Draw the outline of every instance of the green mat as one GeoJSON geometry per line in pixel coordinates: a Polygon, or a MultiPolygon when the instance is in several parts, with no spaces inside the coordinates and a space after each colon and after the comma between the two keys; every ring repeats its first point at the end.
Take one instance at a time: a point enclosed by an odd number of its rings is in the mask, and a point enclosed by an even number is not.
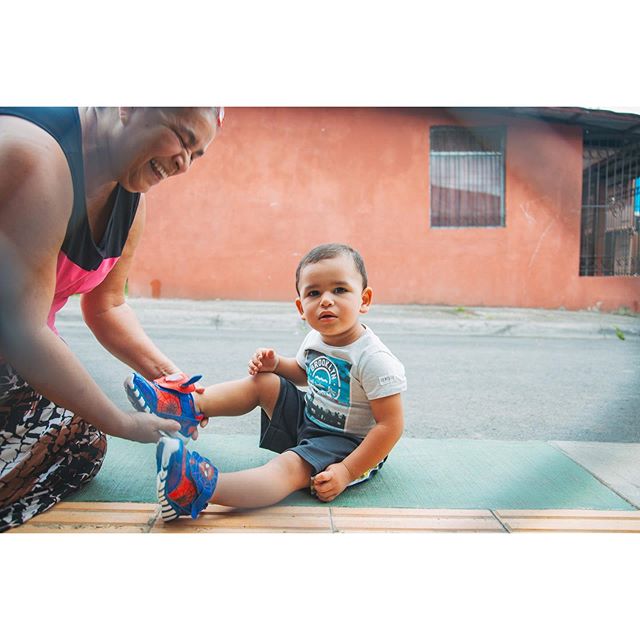
{"type": "MultiPolygon", "coordinates": [[[[330,504],[345,507],[383,507],[475,509],[563,509],[636,510],[632,506],[557,449],[543,442],[515,442],[480,440],[440,440],[403,438],[395,447],[382,471],[367,483],[349,489],[330,504]]],[[[155,502],[155,447],[109,437],[108,452],[101,471],[93,481],[70,498],[74,501],[155,502]]],[[[234,471],[262,464],[276,454],[258,448],[256,436],[213,434],[200,434],[199,440],[188,447],[210,458],[222,472],[234,471]]],[[[322,504],[306,492],[301,491],[289,496],[281,505],[318,506],[322,504]]]]}

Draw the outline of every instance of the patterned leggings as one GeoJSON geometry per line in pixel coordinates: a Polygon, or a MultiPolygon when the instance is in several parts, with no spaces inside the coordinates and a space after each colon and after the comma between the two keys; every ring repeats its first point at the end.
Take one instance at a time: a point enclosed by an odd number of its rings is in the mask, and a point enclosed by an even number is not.
{"type": "Polygon", "coordinates": [[[22,524],[34,516],[45,511],[92,479],[100,469],[106,452],[107,443],[105,435],[92,425],[37,393],[7,363],[0,363],[0,532],[22,524]]]}

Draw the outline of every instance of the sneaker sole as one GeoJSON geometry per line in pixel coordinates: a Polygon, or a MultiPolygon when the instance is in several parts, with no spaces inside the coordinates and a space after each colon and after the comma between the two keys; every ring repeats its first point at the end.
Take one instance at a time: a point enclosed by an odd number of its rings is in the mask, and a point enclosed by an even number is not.
{"type": "Polygon", "coordinates": [[[166,483],[168,476],[168,469],[171,456],[178,450],[179,446],[175,438],[169,438],[169,441],[164,444],[162,452],[161,465],[160,471],[157,474],[156,484],[158,501],[161,507],[161,516],[164,522],[168,522],[176,519],[180,516],[171,505],[166,495],[166,483]]]}
{"type": "MultiPolygon", "coordinates": [[[[152,409],[147,404],[143,397],[136,388],[133,381],[134,376],[131,373],[125,380],[124,385],[125,391],[128,399],[133,408],[139,412],[153,413],[152,409]]],[[[170,438],[179,438],[184,443],[189,442],[191,438],[179,432],[167,432],[161,431],[162,434],[170,438]]]]}
{"type": "Polygon", "coordinates": [[[139,391],[135,387],[133,380],[134,376],[131,373],[126,379],[124,383],[125,392],[130,403],[137,411],[141,412],[152,413],[151,408],[146,403],[139,391]]]}

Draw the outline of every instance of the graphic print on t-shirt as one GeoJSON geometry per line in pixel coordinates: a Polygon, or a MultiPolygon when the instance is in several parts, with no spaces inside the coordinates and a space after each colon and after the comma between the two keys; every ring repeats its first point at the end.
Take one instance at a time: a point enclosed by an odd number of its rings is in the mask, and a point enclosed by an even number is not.
{"type": "Polygon", "coordinates": [[[306,367],[308,382],[308,389],[306,397],[306,413],[310,420],[322,427],[344,430],[349,406],[350,394],[350,375],[351,363],[335,357],[331,357],[309,348],[306,353],[306,367]]]}

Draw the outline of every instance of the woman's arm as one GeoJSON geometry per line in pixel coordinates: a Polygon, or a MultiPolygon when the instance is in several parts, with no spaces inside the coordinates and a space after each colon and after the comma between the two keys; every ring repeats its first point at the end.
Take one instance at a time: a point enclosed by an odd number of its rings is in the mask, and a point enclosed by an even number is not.
{"type": "Polygon", "coordinates": [[[179,371],[178,367],[160,351],[145,332],[131,307],[127,304],[124,293],[124,289],[133,257],[143,231],[146,213],[144,196],[142,194],[135,219],[121,257],[116,265],[101,284],[92,291],[83,295],[81,303],[84,320],[101,344],[112,354],[148,379],[153,379],[179,371]]]}
{"type": "MultiPolygon", "coordinates": [[[[19,268],[22,280],[22,289],[11,293],[16,305],[7,322],[20,323],[20,340],[12,340],[4,331],[0,340],[0,353],[34,389],[52,401],[74,412],[109,434],[145,442],[155,442],[160,436],[160,430],[173,431],[179,427],[175,422],[151,418],[150,414],[126,414],[115,406],[106,396],[63,341],[48,328],[47,319],[54,293],[58,255],[65,233],[73,202],[73,189],[67,162],[60,148],[48,134],[30,123],[18,121],[9,128],[5,122],[0,134],[0,232],[22,261],[19,268]]],[[[7,287],[0,279],[0,287],[7,287]]]]}

